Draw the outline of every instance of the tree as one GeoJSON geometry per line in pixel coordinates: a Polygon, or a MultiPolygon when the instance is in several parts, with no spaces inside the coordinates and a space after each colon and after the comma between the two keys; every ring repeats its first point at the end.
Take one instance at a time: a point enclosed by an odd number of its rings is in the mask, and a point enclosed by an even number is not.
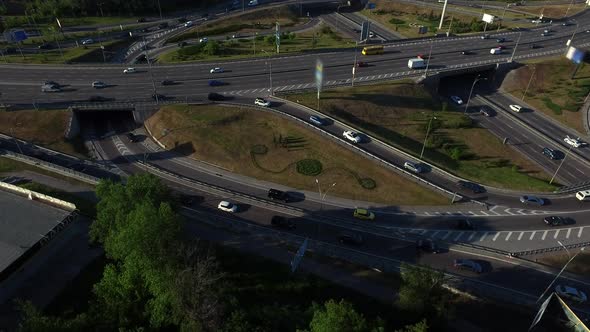
{"type": "Polygon", "coordinates": [[[363,332],[368,331],[368,326],[366,321],[362,314],[356,312],[351,304],[343,300],[336,302],[331,299],[322,306],[314,304],[313,311],[313,317],[310,323],[311,332],[363,332]]]}
{"type": "Polygon", "coordinates": [[[221,46],[219,42],[215,41],[208,41],[202,49],[202,51],[208,55],[217,55],[221,53],[221,46]]]}
{"type": "Polygon", "coordinates": [[[87,317],[85,314],[81,314],[69,319],[60,317],[46,316],[29,301],[23,301],[17,300],[17,306],[22,314],[22,319],[20,325],[19,323],[18,331],[23,332],[45,332],[78,331],[87,331],[93,326],[87,322],[87,317]]]}
{"type": "Polygon", "coordinates": [[[398,306],[413,313],[419,317],[425,317],[433,319],[444,319],[450,315],[452,310],[450,307],[450,293],[443,288],[444,277],[444,273],[427,267],[403,264],[401,268],[401,278],[402,280],[399,291],[398,306]]]}
{"type": "Polygon", "coordinates": [[[400,330],[396,330],[395,332],[427,332],[429,327],[426,321],[426,319],[424,319],[419,322],[415,324],[405,326],[404,328],[400,330]]]}

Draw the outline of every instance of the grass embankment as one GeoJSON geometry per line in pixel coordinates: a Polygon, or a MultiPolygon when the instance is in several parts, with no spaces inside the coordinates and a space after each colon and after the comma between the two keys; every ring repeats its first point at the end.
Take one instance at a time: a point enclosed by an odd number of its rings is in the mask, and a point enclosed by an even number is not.
{"type": "Polygon", "coordinates": [[[245,33],[249,35],[257,32],[274,31],[276,22],[280,24],[281,29],[295,26],[307,22],[307,19],[301,19],[288,5],[279,7],[250,11],[246,13],[232,16],[218,20],[210,21],[195,27],[184,33],[173,37],[167,40],[168,43],[175,43],[189,39],[196,39],[227,34],[229,36],[234,34],[245,33]]]}
{"type": "MultiPolygon", "coordinates": [[[[392,30],[398,32],[404,36],[409,38],[426,36],[418,31],[420,25],[428,28],[427,35],[431,35],[436,32],[440,21],[440,16],[442,9],[437,9],[404,3],[400,3],[383,0],[375,0],[377,10],[371,10],[366,9],[359,12],[371,19],[383,24],[392,30]]],[[[443,26],[442,33],[448,30],[452,14],[453,20],[451,28],[451,33],[462,33],[484,31],[484,24],[481,20],[480,13],[477,17],[464,14],[448,13],[443,26]]],[[[487,30],[490,31],[497,29],[497,24],[488,25],[487,30]]],[[[509,26],[509,24],[501,24],[504,26],[509,26]]]]}
{"type": "Polygon", "coordinates": [[[329,141],[324,137],[269,112],[260,111],[245,107],[197,106],[165,106],[145,123],[161,142],[180,153],[215,164],[231,171],[267,181],[278,183],[301,190],[317,191],[316,177],[326,186],[336,183],[330,190],[330,195],[345,197],[357,200],[380,202],[401,205],[431,205],[448,203],[447,199],[386,169],[367,159],[336,144],[329,141]]]}
{"type": "Polygon", "coordinates": [[[562,123],[582,133],[586,132],[583,126],[583,116],[580,110],[584,100],[590,91],[590,66],[583,64],[572,80],[571,76],[577,66],[564,58],[557,59],[543,60],[528,62],[526,66],[514,70],[508,74],[502,84],[502,88],[507,92],[521,99],[530,80],[530,84],[525,101],[534,107],[536,111],[541,111],[562,123]]]}
{"type": "MultiPolygon", "coordinates": [[[[547,191],[556,188],[548,183],[547,175],[533,163],[514,150],[502,144],[501,140],[484,129],[478,127],[471,120],[460,113],[439,111],[443,107],[422,86],[405,81],[386,84],[334,89],[322,92],[321,111],[419,157],[432,115],[437,118],[432,120],[424,156],[426,160],[463,177],[486,184],[502,188],[538,191],[547,191]]],[[[317,102],[315,93],[285,95],[284,97],[315,109],[317,102]]]]}
{"type": "Polygon", "coordinates": [[[31,142],[35,144],[83,158],[87,158],[87,151],[81,139],[77,138],[72,140],[68,140],[64,137],[68,124],[71,113],[66,110],[21,110],[23,111],[0,112],[0,132],[15,137],[31,142]]]}
{"type": "MultiPolygon", "coordinates": [[[[586,253],[579,253],[576,257],[567,267],[566,271],[580,275],[585,276],[590,275],[590,254],[586,253]]],[[[570,258],[564,251],[562,254],[557,255],[545,256],[536,260],[539,262],[559,269],[563,267],[570,258]]]]}
{"type": "Polygon", "coordinates": [[[516,9],[527,12],[538,18],[542,13],[544,19],[558,18],[559,19],[563,18],[566,13],[570,16],[580,12],[586,8],[586,3],[577,3],[573,4],[565,3],[560,5],[555,5],[523,6],[513,7],[516,9]],[[570,7],[568,12],[568,6],[570,7]]]}
{"type": "MultiPolygon", "coordinates": [[[[276,55],[276,47],[274,34],[267,36],[258,36],[253,39],[230,39],[223,41],[210,41],[206,43],[186,46],[182,48],[162,54],[157,60],[161,63],[169,63],[218,59],[234,59],[265,56],[269,55],[276,55]]],[[[343,37],[329,27],[322,24],[314,29],[299,33],[284,33],[281,38],[280,45],[280,54],[302,52],[317,49],[326,49],[333,48],[354,47],[354,43],[351,39],[343,37]]]]}

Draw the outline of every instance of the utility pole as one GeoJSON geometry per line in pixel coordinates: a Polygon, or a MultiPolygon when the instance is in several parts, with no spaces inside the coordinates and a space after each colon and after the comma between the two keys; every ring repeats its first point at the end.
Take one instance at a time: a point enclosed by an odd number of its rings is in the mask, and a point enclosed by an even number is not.
{"type": "Polygon", "coordinates": [[[443,7],[443,9],[441,15],[441,19],[438,28],[439,30],[443,28],[442,27],[443,24],[446,11],[447,4],[448,0],[445,0],[443,7]]]}
{"type": "Polygon", "coordinates": [[[437,118],[434,116],[434,112],[433,112],[427,128],[427,131],[423,145],[420,156],[420,160],[422,160],[425,149],[425,144],[426,144],[430,129],[431,129],[431,125],[433,120],[437,118]]]}
{"type": "MultiPolygon", "coordinates": [[[[503,11],[503,13],[500,21],[502,22],[504,21],[505,13],[509,5],[510,4],[507,4],[503,11]]],[[[498,33],[502,24],[499,24],[497,30],[498,33]]]]}
{"type": "Polygon", "coordinates": [[[158,8],[159,10],[160,20],[163,20],[162,12],[160,4],[160,0],[157,0],[158,8]]]}
{"type": "Polygon", "coordinates": [[[524,102],[526,95],[530,86],[535,73],[536,67],[533,67],[533,72],[532,70],[531,76],[528,83],[526,88],[521,99],[524,102]]]}
{"type": "Polygon", "coordinates": [[[152,68],[150,59],[149,58],[147,50],[147,45],[145,40],[145,36],[143,36],[144,48],[144,54],[145,54],[148,65],[148,66],[153,87],[153,91],[155,96],[156,104],[159,104],[159,97],[157,93],[156,85],[154,80],[152,68]]]}
{"type": "Polygon", "coordinates": [[[464,114],[467,114],[468,107],[470,102],[470,99],[472,95],[474,88],[474,87],[479,80],[487,80],[487,78],[480,78],[480,75],[478,75],[475,79],[472,85],[468,98],[467,102],[465,107],[464,114]]]}
{"type": "MultiPolygon", "coordinates": [[[[434,38],[431,39],[431,44],[429,52],[428,59],[426,64],[426,68],[424,74],[425,79],[427,77],[427,73],[429,68],[429,64],[431,59],[431,55],[434,41],[434,38]]],[[[446,2],[448,0],[445,0],[445,4],[446,2]]]]}
{"type": "Polygon", "coordinates": [[[514,48],[511,56],[508,62],[512,62],[516,51],[522,34],[522,32],[519,32],[519,36],[517,40],[516,44],[514,48]]]}

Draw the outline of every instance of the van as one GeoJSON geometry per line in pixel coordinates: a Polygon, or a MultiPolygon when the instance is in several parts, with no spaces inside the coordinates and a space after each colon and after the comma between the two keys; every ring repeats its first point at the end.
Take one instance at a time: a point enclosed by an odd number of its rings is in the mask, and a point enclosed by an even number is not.
{"type": "Polygon", "coordinates": [[[251,0],[250,2],[249,0],[248,6],[257,6],[258,4],[258,0],[251,0]]]}
{"type": "Polygon", "coordinates": [[[581,201],[590,201],[590,190],[585,190],[583,191],[578,191],[576,194],[576,198],[581,201]]]}
{"type": "Polygon", "coordinates": [[[502,49],[500,48],[493,48],[490,50],[490,54],[500,54],[502,53],[502,49]]]}

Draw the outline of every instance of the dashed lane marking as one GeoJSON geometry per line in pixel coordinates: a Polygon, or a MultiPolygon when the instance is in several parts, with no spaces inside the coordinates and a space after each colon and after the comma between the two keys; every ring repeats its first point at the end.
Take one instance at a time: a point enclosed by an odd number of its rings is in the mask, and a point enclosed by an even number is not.
{"type": "Polygon", "coordinates": [[[459,233],[454,239],[455,242],[459,240],[458,239],[465,233],[463,232],[459,232],[459,233]]]}
{"type": "Polygon", "coordinates": [[[509,232],[505,239],[505,241],[509,241],[510,238],[513,232],[509,232]]]}
{"type": "Polygon", "coordinates": [[[558,235],[559,235],[560,229],[557,229],[555,232],[554,239],[557,239],[558,235]]]}
{"type": "Polygon", "coordinates": [[[546,229],[543,233],[542,238],[540,239],[545,240],[546,236],[548,232],[546,229]]]}
{"type": "Polygon", "coordinates": [[[569,239],[571,231],[571,228],[568,228],[567,231],[566,235],[566,239],[569,239]]]}
{"type": "Polygon", "coordinates": [[[534,236],[536,233],[536,231],[533,231],[531,234],[530,238],[529,239],[529,240],[533,240],[534,236]]]}
{"type": "Polygon", "coordinates": [[[492,241],[496,241],[496,240],[500,234],[500,232],[497,232],[493,238],[492,241]]]}
{"type": "Polygon", "coordinates": [[[524,232],[520,232],[520,233],[517,240],[520,241],[522,238],[524,234],[524,232]]]}
{"type": "Polygon", "coordinates": [[[479,242],[480,240],[480,242],[484,240],[488,233],[487,232],[483,232],[485,233],[481,236],[479,242]]]}

